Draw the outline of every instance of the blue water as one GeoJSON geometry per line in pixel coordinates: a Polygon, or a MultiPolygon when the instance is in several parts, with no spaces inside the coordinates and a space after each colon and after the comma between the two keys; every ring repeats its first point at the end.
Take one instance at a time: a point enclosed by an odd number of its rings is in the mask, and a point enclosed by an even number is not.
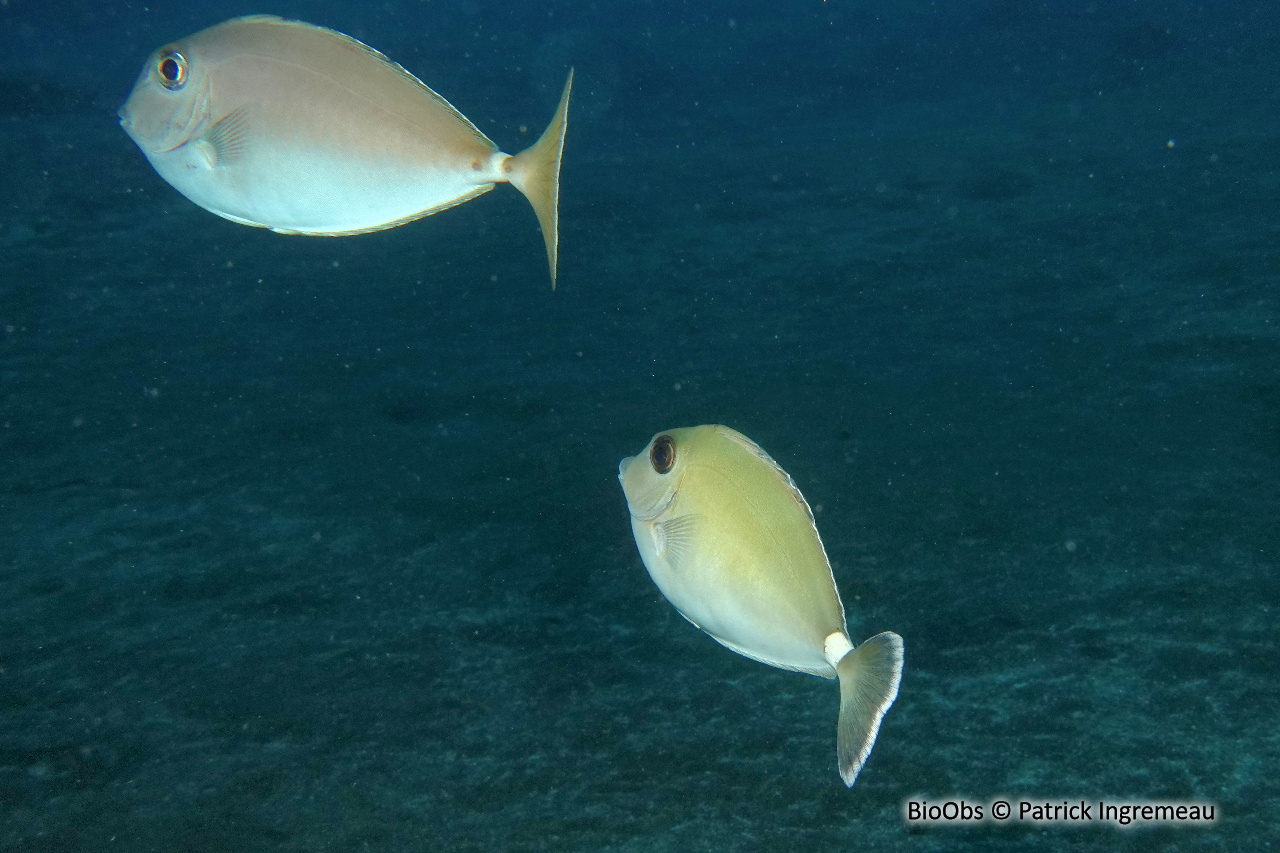
{"type": "Polygon", "coordinates": [[[851,2],[549,3],[462,2],[100,3],[6,0],[0,21],[0,851],[1262,850],[1280,836],[1277,518],[1280,514],[1279,12],[1265,3],[851,2]],[[551,292],[537,221],[508,186],[419,223],[351,239],[288,238],[224,221],[190,204],[156,175],[114,119],[148,52],[234,14],[270,11],[347,31],[405,64],[508,150],[524,147],[550,118],[568,66],[578,69],[563,169],[559,290],[551,292]],[[856,787],[847,791],[835,771],[835,685],[734,656],[684,621],[653,587],[635,549],[615,468],[661,428],[724,422],[757,440],[789,471],[813,506],[857,639],[894,629],[907,643],[902,690],[856,787]],[[1218,820],[1207,826],[1030,825],[909,826],[905,802],[996,799],[1211,802],[1218,820]]]}

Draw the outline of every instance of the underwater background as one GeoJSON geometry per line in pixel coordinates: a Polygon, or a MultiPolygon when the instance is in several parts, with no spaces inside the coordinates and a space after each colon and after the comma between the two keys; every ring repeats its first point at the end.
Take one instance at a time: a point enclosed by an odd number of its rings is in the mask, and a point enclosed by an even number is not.
{"type": "Polygon", "coordinates": [[[1263,850],[1280,837],[1279,497],[1280,465],[1280,9],[1266,2],[803,1],[235,3],[0,1],[0,851],[1263,850]],[[528,203],[508,187],[403,228],[343,239],[287,237],[227,222],[191,204],[157,176],[114,116],[151,50],[229,17],[253,12],[292,16],[351,34],[405,65],[509,152],[525,147],[549,120],[569,66],[577,67],[562,176],[559,289],[550,291],[541,237],[528,203]],[[856,787],[847,791],[835,770],[836,685],[733,655],[685,622],[649,581],[633,542],[616,466],[662,428],[724,422],[757,440],[793,477],[813,506],[856,641],[886,629],[906,640],[902,688],[856,787]],[[1207,826],[908,825],[906,800],[988,802],[999,796],[1042,801],[1178,801],[1216,804],[1207,826]]]}

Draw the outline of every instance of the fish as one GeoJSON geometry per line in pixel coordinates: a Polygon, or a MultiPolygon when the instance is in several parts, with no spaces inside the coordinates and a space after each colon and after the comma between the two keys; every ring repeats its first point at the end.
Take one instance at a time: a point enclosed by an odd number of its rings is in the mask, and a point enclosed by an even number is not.
{"type": "Polygon", "coordinates": [[[551,124],[533,145],[513,156],[503,152],[455,107],[402,67],[357,39],[327,28],[266,14],[231,19],[159,48],[147,60],[129,96],[118,112],[120,125],[163,179],[194,203],[228,220],[285,234],[344,236],[392,228],[469,201],[503,182],[513,184],[532,204],[544,238],[554,290],[557,276],[559,181],[573,71],[569,75],[551,124]]]}
{"type": "Polygon", "coordinates": [[[872,751],[883,717],[898,695],[904,656],[904,640],[891,630],[876,634],[855,647],[849,637],[843,605],[811,510],[792,478],[755,442],[725,425],[706,425],[662,431],[653,437],[642,452],[619,462],[619,478],[629,511],[632,530],[642,561],[656,586],[684,618],[730,650],[767,665],[839,680],[840,704],[837,728],[837,766],[844,783],[851,789],[872,751]]]}

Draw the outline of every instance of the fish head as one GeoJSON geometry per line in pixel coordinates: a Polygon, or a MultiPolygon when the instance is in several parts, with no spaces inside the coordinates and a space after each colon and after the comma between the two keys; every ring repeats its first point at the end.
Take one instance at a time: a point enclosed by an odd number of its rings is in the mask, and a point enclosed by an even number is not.
{"type": "Polygon", "coordinates": [[[201,133],[208,121],[211,64],[203,60],[197,46],[184,42],[175,42],[159,49],[148,58],[128,98],[118,111],[121,127],[149,157],[179,148],[201,133]]]}
{"type": "Polygon", "coordinates": [[[668,510],[676,499],[683,477],[698,454],[706,426],[667,430],[656,434],[638,455],[625,458],[619,463],[619,478],[632,518],[642,522],[652,522],[668,510]]]}

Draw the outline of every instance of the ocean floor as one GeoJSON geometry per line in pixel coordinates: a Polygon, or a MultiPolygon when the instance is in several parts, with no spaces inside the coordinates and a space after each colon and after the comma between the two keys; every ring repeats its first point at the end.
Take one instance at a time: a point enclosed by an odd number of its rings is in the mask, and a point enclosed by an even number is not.
{"type": "MultiPolygon", "coordinates": [[[[1266,57],[1214,71],[1174,63],[1099,92],[1091,83],[868,94],[842,80],[802,101],[740,87],[706,104],[696,86],[643,109],[637,90],[600,98],[581,69],[564,168],[559,290],[551,292],[533,213],[509,187],[416,224],[348,240],[289,238],[231,224],[197,208],[160,181],[101,103],[41,109],[11,98],[0,125],[0,439],[0,851],[272,851],[1261,850],[1279,826],[1280,594],[1280,312],[1275,111],[1254,108],[1266,57]],[[854,790],[835,771],[836,686],[735,656],[685,622],[648,579],[633,543],[616,469],[660,428],[723,422],[753,437],[790,472],[814,508],[857,641],[891,628],[907,643],[902,689],[854,790]],[[1180,801],[1216,804],[1212,826],[908,826],[902,804],[922,799],[1180,801]]],[[[551,113],[556,92],[534,90],[504,106],[494,138],[515,148],[517,123],[551,113]]]]}

